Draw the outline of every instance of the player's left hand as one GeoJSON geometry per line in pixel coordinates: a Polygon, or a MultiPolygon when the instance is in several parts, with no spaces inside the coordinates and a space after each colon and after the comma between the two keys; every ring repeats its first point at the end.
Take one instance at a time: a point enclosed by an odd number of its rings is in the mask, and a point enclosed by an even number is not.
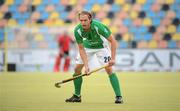
{"type": "Polygon", "coordinates": [[[87,75],[91,75],[89,73],[90,70],[88,65],[85,65],[85,72],[87,75]]]}
{"type": "Polygon", "coordinates": [[[108,64],[110,65],[108,66],[113,66],[115,64],[115,60],[111,59],[108,64]]]}

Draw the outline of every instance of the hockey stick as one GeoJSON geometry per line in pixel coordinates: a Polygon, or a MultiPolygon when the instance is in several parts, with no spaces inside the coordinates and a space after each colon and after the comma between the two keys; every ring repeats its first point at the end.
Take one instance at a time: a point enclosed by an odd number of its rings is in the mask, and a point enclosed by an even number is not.
{"type": "Polygon", "coordinates": [[[98,71],[104,68],[108,67],[108,65],[104,65],[106,66],[103,66],[99,68],[95,69],[91,71],[87,74],[86,73],[81,75],[76,76],[68,79],[63,80],[59,82],[55,83],[55,87],[60,88],[61,86],[60,85],[67,82],[74,80],[80,77],[86,76],[93,73],[98,71]]]}

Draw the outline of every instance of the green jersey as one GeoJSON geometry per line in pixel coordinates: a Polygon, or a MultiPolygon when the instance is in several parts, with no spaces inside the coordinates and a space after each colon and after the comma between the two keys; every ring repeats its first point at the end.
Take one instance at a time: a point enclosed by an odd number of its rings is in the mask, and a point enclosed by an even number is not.
{"type": "Polygon", "coordinates": [[[89,32],[83,30],[82,25],[80,24],[75,27],[74,34],[76,41],[79,44],[83,44],[83,45],[85,48],[96,49],[104,48],[104,43],[108,41],[106,40],[111,34],[110,30],[109,29],[109,28],[101,23],[95,20],[93,20],[90,27],[90,31],[87,31],[89,32]]]}

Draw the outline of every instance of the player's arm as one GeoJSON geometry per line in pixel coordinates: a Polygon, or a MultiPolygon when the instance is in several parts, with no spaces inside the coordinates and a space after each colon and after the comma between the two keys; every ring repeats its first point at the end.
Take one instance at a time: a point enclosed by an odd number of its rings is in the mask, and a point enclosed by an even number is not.
{"type": "Polygon", "coordinates": [[[83,39],[80,34],[79,34],[77,30],[79,29],[75,28],[74,33],[76,41],[78,45],[80,55],[85,67],[85,73],[88,73],[89,71],[88,63],[87,58],[87,57],[83,44],[83,39]]]}
{"type": "Polygon", "coordinates": [[[110,67],[111,66],[115,64],[115,62],[116,48],[116,42],[115,38],[111,35],[106,39],[110,42],[111,48],[111,61],[109,63],[110,67]]]}
{"type": "Polygon", "coordinates": [[[87,73],[89,72],[88,62],[86,53],[83,45],[82,44],[78,44],[79,52],[82,60],[84,64],[86,74],[87,73]]]}
{"type": "Polygon", "coordinates": [[[117,42],[116,41],[112,35],[111,32],[108,27],[102,24],[99,24],[99,30],[98,30],[100,34],[104,36],[110,43],[111,47],[111,60],[109,62],[110,67],[111,66],[115,64],[115,58],[116,50],[116,46],[117,42]]]}

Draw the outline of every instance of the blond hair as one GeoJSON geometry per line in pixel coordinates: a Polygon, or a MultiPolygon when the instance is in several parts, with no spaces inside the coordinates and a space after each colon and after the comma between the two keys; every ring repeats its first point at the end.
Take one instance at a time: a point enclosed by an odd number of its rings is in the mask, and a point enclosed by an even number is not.
{"type": "Polygon", "coordinates": [[[78,14],[78,18],[80,18],[80,15],[88,15],[88,18],[91,19],[92,19],[92,13],[88,11],[80,11],[78,14]]]}

